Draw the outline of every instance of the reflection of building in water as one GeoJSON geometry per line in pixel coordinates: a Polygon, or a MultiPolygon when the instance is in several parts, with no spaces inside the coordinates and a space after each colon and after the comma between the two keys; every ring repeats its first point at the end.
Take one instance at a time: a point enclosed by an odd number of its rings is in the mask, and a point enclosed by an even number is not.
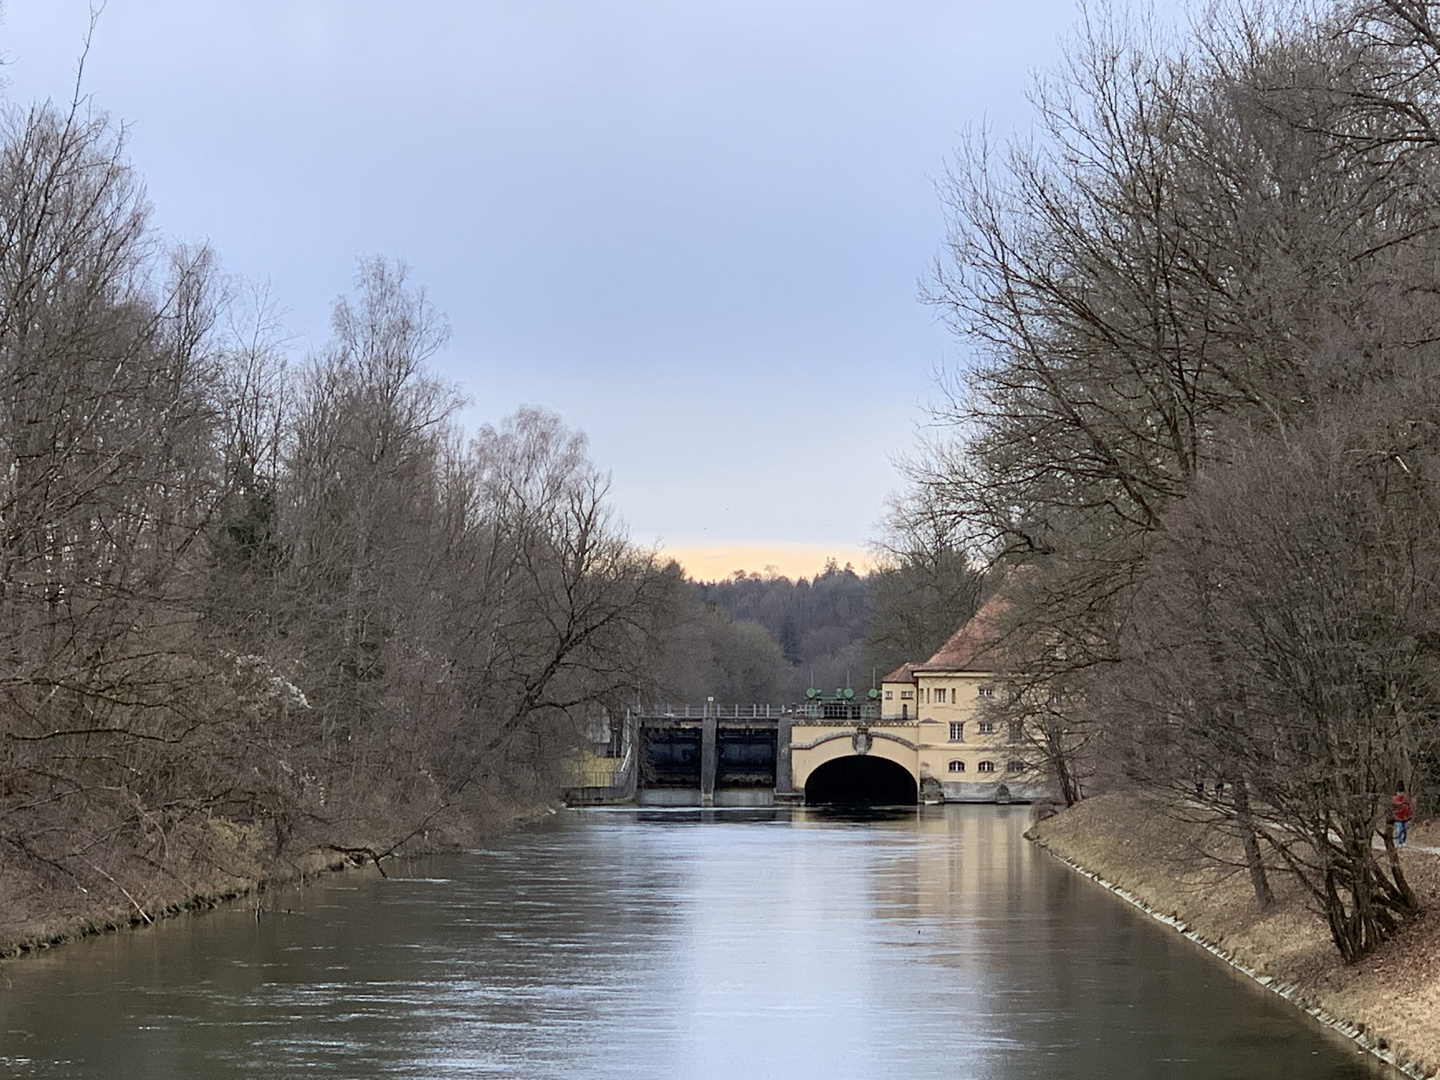
{"type": "Polygon", "coordinates": [[[980,809],[949,812],[942,817],[935,811],[934,831],[946,833],[947,844],[928,844],[926,853],[934,853],[921,867],[920,890],[925,911],[952,909],[955,896],[971,898],[970,914],[974,914],[974,897],[986,897],[990,913],[1017,903],[1033,890],[1037,863],[1023,834],[1030,822],[1030,807],[1019,807],[1009,810],[980,809]]]}
{"type": "Polygon", "coordinates": [[[998,664],[994,649],[995,627],[1004,603],[992,598],[924,663],[908,663],[886,676],[867,701],[855,701],[849,690],[823,702],[813,690],[807,707],[794,718],[789,746],[793,788],[811,802],[845,801],[845,795],[873,785],[874,793],[865,802],[920,801],[997,802],[1034,800],[1047,794],[1043,778],[1027,761],[1027,739],[1021,726],[996,720],[986,706],[993,702],[998,664]],[[910,798],[900,789],[912,783],[910,798]]]}
{"type": "MultiPolygon", "coordinates": [[[[864,877],[871,892],[869,911],[878,919],[930,919],[1003,917],[1005,910],[1033,899],[1038,872],[1044,872],[1023,836],[1032,816],[1029,806],[948,806],[922,807],[887,819],[885,809],[873,812],[878,816],[840,819],[863,821],[866,833],[883,836],[884,858],[869,866],[864,877]]],[[[824,811],[800,811],[789,823],[795,830],[834,830],[837,819],[824,811]]]]}
{"type": "Polygon", "coordinates": [[[1012,808],[923,808],[914,822],[916,841],[899,859],[910,874],[907,881],[895,874],[893,892],[879,897],[882,913],[909,914],[924,918],[993,915],[1011,899],[1023,897],[1031,886],[1035,863],[1022,835],[1031,815],[1028,807],[1018,806],[1012,808]],[[987,905],[983,912],[975,906],[977,897],[986,897],[987,905]]]}

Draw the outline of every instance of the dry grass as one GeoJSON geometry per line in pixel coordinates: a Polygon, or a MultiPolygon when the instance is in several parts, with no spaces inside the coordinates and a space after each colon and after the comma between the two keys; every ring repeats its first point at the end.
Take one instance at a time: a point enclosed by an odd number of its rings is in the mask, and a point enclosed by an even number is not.
{"type": "Polygon", "coordinates": [[[281,865],[262,866],[263,852],[250,836],[226,823],[216,823],[215,836],[199,847],[178,844],[164,862],[143,858],[125,848],[113,848],[53,863],[10,848],[0,859],[0,958],[62,943],[80,936],[148,923],[189,910],[202,909],[261,888],[269,882],[299,877],[338,868],[345,860],[334,852],[313,851],[281,865]]]}
{"type": "Polygon", "coordinates": [[[1278,903],[1269,913],[1258,913],[1248,876],[1237,866],[1238,854],[1197,824],[1174,819],[1135,795],[1109,794],[1088,800],[1033,827],[1031,837],[1060,856],[1134,895],[1153,911],[1170,916],[1251,970],[1295,986],[1300,996],[1336,1018],[1350,1022],[1400,1058],[1416,1062],[1415,1075],[1432,1075],[1440,1064],[1440,913],[1440,856],[1415,851],[1415,846],[1440,846],[1440,821],[1414,827],[1402,861],[1409,881],[1428,909],[1376,954],[1355,965],[1344,964],[1330,941],[1326,926],[1296,883],[1278,874],[1271,876],[1278,903]],[[1217,865],[1213,856],[1232,862],[1232,869],[1217,865]]]}
{"type": "MultiPolygon", "coordinates": [[[[386,851],[394,844],[395,821],[354,822],[343,834],[306,836],[278,859],[260,830],[213,817],[200,827],[170,832],[162,854],[119,843],[66,854],[63,861],[52,859],[6,837],[0,844],[0,960],[81,937],[149,923],[249,894],[257,898],[271,886],[355,865],[362,850],[386,851]]],[[[395,855],[408,856],[466,846],[484,835],[507,831],[544,813],[544,807],[496,803],[469,817],[451,813],[434,821],[425,834],[412,836],[395,855]]]]}

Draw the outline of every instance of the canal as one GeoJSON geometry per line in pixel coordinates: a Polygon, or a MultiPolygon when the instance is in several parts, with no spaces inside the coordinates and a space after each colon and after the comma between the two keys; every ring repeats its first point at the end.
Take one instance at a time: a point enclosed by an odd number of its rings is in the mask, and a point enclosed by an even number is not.
{"type": "Polygon", "coordinates": [[[571,811],[473,852],[404,863],[386,881],[371,872],[340,875],[269,897],[259,919],[244,904],[137,933],[105,936],[0,966],[0,1075],[49,1078],[504,1077],[525,1078],[810,1078],[873,1080],[880,1078],[1310,1080],[1398,1075],[1022,840],[1029,807],[946,806],[858,820],[803,811],[571,811]]]}

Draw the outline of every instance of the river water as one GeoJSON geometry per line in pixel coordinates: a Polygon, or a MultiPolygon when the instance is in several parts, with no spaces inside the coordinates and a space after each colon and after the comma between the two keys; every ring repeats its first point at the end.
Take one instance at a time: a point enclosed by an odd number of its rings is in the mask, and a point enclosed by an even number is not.
{"type": "Polygon", "coordinates": [[[947,806],[858,820],[805,811],[570,811],[470,854],[409,862],[390,874],[348,873],[269,897],[259,919],[245,904],[135,932],[97,938],[0,966],[0,1075],[53,1078],[510,1077],[527,1079],[854,1078],[1301,1080],[1398,1076],[1187,942],[1023,841],[1028,807],[947,806]]]}

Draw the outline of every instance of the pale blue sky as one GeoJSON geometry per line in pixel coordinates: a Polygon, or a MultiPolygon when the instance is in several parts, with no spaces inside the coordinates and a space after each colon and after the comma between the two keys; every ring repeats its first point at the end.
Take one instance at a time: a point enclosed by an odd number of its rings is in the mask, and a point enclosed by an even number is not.
{"type": "MultiPolygon", "coordinates": [[[[472,397],[471,423],[498,419],[524,402],[546,405],[589,434],[595,459],[614,474],[614,499],[638,540],[689,549],[734,546],[834,551],[844,561],[872,536],[885,494],[900,484],[889,458],[910,448],[938,363],[957,361],[956,347],[915,293],[938,246],[944,221],[932,185],[963,128],[988,121],[1000,133],[1027,124],[1029,71],[1052,64],[1076,11],[1071,0],[1003,4],[970,0],[512,0],[108,0],[93,45],[85,81],[96,102],[130,126],[130,156],[146,178],[160,228],[179,239],[209,239],[231,271],[271,281],[304,348],[323,342],[330,300],[346,288],[358,254],[404,258],[454,328],[440,368],[472,397]]],[[[86,0],[7,0],[0,36],[11,98],[68,97],[87,16],[86,0]]]]}

